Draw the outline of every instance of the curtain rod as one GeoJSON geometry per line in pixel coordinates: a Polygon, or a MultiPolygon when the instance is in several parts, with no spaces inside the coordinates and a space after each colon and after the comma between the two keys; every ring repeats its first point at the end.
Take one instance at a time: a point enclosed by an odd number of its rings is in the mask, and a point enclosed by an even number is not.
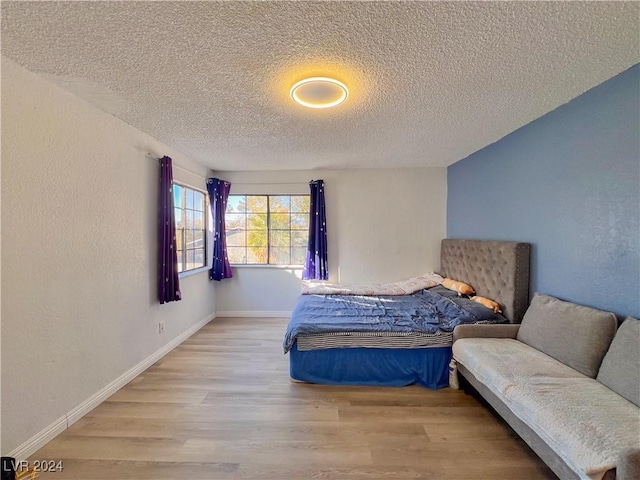
{"type": "MultiPolygon", "coordinates": [[[[232,185],[307,185],[311,182],[238,182],[236,183],[232,183],[232,185]]],[[[180,166],[181,165],[173,164],[173,168],[177,168],[186,172],[202,178],[206,180],[207,178],[199,174],[180,166]]],[[[154,160],[159,161],[160,157],[151,153],[147,153],[147,157],[148,157],[154,160]]]]}
{"type": "MultiPolygon", "coordinates": [[[[176,168],[191,174],[203,179],[206,180],[206,177],[205,177],[198,173],[196,173],[181,166],[176,164],[172,164],[172,168],[176,168]]],[[[156,161],[158,161],[162,158],[150,153],[147,153],[147,157],[152,159],[156,161]]]]}
{"type": "Polygon", "coordinates": [[[271,185],[308,185],[308,182],[231,182],[233,186],[242,185],[262,185],[266,186],[271,185]]]}

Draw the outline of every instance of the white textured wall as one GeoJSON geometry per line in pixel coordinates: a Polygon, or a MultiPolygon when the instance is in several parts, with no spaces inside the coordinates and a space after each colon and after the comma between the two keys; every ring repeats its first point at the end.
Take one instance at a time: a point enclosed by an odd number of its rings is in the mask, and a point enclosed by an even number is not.
{"type": "MultiPolygon", "coordinates": [[[[308,182],[312,179],[324,179],[327,207],[328,238],[330,281],[344,283],[384,282],[404,279],[439,268],[440,242],[446,231],[446,168],[430,168],[338,170],[260,172],[219,172],[218,176],[232,182],[231,193],[308,193],[308,182]]],[[[255,267],[234,267],[234,278],[220,282],[216,287],[216,304],[218,313],[256,311],[278,312],[291,311],[300,292],[300,270],[296,271],[255,267]]]]}
{"type": "MultiPolygon", "coordinates": [[[[8,453],[202,319],[215,313],[215,288],[204,272],[182,279],[183,301],[159,306],[156,300],[156,248],[158,181],[159,166],[145,154],[169,154],[177,164],[205,177],[208,170],[136,129],[100,111],[7,60],[2,60],[2,313],[2,454],[8,453]],[[158,334],[158,321],[165,321],[165,334],[158,334]]],[[[175,168],[175,179],[204,187],[204,180],[175,168]]]]}

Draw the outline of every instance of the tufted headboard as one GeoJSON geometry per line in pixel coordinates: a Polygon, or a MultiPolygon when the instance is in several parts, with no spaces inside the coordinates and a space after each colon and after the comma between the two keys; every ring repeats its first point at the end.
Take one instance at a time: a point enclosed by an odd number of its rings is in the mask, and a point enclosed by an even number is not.
{"type": "Polygon", "coordinates": [[[502,306],[504,316],[512,323],[520,323],[529,304],[529,281],[530,243],[495,241],[444,239],[441,245],[441,262],[440,275],[464,282],[475,288],[477,295],[486,297],[496,301],[502,306]]]}

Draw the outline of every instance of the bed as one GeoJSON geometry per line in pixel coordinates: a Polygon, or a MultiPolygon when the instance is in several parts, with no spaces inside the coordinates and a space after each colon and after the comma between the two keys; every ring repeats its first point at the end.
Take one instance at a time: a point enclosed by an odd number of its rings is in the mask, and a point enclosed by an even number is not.
{"type": "Polygon", "coordinates": [[[283,343],[285,353],[289,353],[290,375],[293,380],[310,383],[388,386],[396,387],[415,384],[434,389],[448,387],[448,365],[450,360],[453,328],[458,324],[483,323],[520,322],[528,305],[529,293],[529,266],[530,244],[516,242],[443,239],[441,247],[440,275],[464,282],[474,287],[477,295],[495,300],[501,307],[501,314],[491,316],[486,312],[487,308],[463,298],[441,286],[419,290],[409,295],[301,295],[291,317],[283,343]]]}

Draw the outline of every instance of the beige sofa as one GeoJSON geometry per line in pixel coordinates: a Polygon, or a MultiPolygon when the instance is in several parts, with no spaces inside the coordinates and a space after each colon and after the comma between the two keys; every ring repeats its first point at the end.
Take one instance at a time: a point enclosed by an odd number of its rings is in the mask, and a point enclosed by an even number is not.
{"type": "Polygon", "coordinates": [[[563,480],[590,479],[639,480],[640,473],[640,321],[628,317],[618,329],[614,314],[566,302],[544,295],[536,294],[520,325],[467,325],[457,327],[454,332],[453,356],[458,363],[459,374],[497,411],[551,469],[563,480]]]}

